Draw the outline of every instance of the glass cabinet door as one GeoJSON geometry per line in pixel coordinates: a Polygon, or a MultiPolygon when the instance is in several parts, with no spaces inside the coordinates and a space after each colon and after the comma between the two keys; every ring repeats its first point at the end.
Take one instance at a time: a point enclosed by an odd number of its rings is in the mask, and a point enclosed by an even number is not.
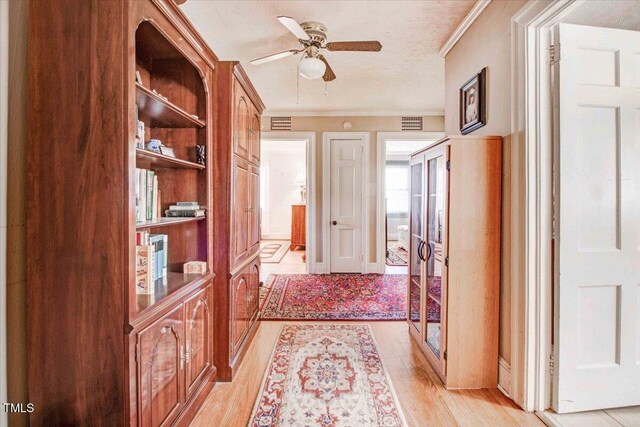
{"type": "Polygon", "coordinates": [[[410,172],[410,231],[410,242],[411,246],[410,251],[409,274],[409,318],[412,324],[420,331],[421,309],[421,299],[422,253],[424,221],[423,209],[424,163],[420,162],[411,165],[410,172]]]}
{"type": "Polygon", "coordinates": [[[426,262],[426,292],[427,296],[426,300],[425,315],[427,324],[426,331],[426,342],[436,356],[440,359],[441,345],[442,291],[442,279],[444,266],[443,251],[444,235],[445,197],[444,187],[446,158],[442,155],[428,160],[427,165],[428,176],[426,193],[427,197],[427,241],[424,251],[426,262]]]}

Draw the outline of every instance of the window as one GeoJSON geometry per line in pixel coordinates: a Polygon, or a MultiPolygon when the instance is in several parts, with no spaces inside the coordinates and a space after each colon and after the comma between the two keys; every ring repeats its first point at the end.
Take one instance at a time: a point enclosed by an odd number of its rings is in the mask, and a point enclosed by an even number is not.
{"type": "Polygon", "coordinates": [[[409,162],[386,162],[386,192],[387,214],[404,215],[408,214],[409,202],[409,162]]]}

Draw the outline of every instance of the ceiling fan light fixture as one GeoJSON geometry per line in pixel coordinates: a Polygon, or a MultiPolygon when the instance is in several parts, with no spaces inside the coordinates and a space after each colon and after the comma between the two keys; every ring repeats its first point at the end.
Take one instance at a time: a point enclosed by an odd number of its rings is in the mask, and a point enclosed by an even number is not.
{"type": "Polygon", "coordinates": [[[314,80],[323,77],[326,69],[325,63],[319,59],[315,57],[306,57],[300,61],[299,66],[299,71],[300,75],[310,80],[314,80]]]}

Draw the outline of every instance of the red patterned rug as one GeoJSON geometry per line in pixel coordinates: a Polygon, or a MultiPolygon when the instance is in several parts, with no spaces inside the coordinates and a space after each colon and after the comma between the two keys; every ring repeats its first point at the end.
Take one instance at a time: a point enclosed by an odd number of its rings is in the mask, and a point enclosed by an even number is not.
{"type": "Polygon", "coordinates": [[[406,426],[399,403],[383,365],[369,325],[355,325],[317,324],[313,325],[285,325],[279,337],[257,398],[249,425],[256,427],[283,426],[375,426],[396,427],[406,426]]]}
{"type": "Polygon", "coordinates": [[[351,274],[330,274],[328,275],[275,275],[272,280],[270,290],[262,306],[261,320],[406,320],[407,275],[351,274]]]}

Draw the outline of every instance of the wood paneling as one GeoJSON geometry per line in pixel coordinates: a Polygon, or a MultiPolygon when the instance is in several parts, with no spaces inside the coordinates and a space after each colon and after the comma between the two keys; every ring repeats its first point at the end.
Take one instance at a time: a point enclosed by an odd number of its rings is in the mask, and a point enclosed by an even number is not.
{"type": "Polygon", "coordinates": [[[124,418],[126,410],[125,361],[126,348],[123,329],[128,277],[126,268],[129,224],[126,217],[127,165],[129,132],[123,117],[123,101],[126,95],[125,76],[127,39],[122,27],[126,11],[120,3],[95,0],[66,0],[62,1],[31,1],[30,6],[29,39],[29,130],[27,162],[29,172],[27,217],[29,360],[29,399],[37,409],[31,416],[31,425],[119,425],[124,418]],[[106,38],[104,28],[114,28],[106,38]],[[95,26],[97,15],[101,24],[95,26]]]}
{"type": "Polygon", "coordinates": [[[213,208],[215,242],[213,249],[214,268],[217,274],[214,289],[214,300],[219,302],[214,312],[217,343],[214,352],[214,362],[218,370],[218,378],[227,381],[231,380],[258,325],[254,301],[258,291],[253,284],[260,282],[253,279],[250,266],[256,259],[259,248],[259,133],[251,131],[260,127],[260,115],[264,107],[250,82],[237,62],[219,62],[215,70],[216,98],[218,116],[213,156],[214,168],[214,199],[218,202],[213,208]]]}
{"type": "Polygon", "coordinates": [[[210,287],[199,292],[192,297],[185,303],[186,319],[186,343],[188,362],[186,373],[186,381],[187,395],[190,397],[194,395],[207,373],[212,364],[212,359],[213,355],[212,350],[212,327],[211,290],[210,287]]]}
{"type": "Polygon", "coordinates": [[[216,59],[171,0],[145,0],[110,2],[98,0],[36,0],[30,2],[28,187],[30,196],[28,209],[29,377],[30,400],[37,409],[31,416],[32,425],[160,425],[175,420],[186,423],[213,382],[211,308],[191,297],[209,284],[212,275],[212,218],[146,227],[169,235],[169,275],[166,286],[140,306],[135,290],[135,167],[157,169],[164,207],[179,200],[196,200],[211,212],[213,168],[193,165],[195,143],[207,146],[207,154],[211,154],[214,127],[213,68],[216,59]],[[139,69],[147,90],[155,88],[173,103],[173,107],[146,93],[164,108],[198,115],[200,119],[163,123],[162,117],[149,117],[149,136],[161,136],[183,161],[136,154],[134,142],[134,105],[142,88],[135,86],[135,69],[139,69]],[[182,264],[190,259],[208,262],[210,272],[193,280],[182,276],[182,264]],[[204,346],[194,347],[193,359],[186,357],[187,335],[204,346]],[[187,128],[158,128],[153,126],[187,126],[187,128]],[[135,30],[144,21],[140,34],[135,30]]]}

